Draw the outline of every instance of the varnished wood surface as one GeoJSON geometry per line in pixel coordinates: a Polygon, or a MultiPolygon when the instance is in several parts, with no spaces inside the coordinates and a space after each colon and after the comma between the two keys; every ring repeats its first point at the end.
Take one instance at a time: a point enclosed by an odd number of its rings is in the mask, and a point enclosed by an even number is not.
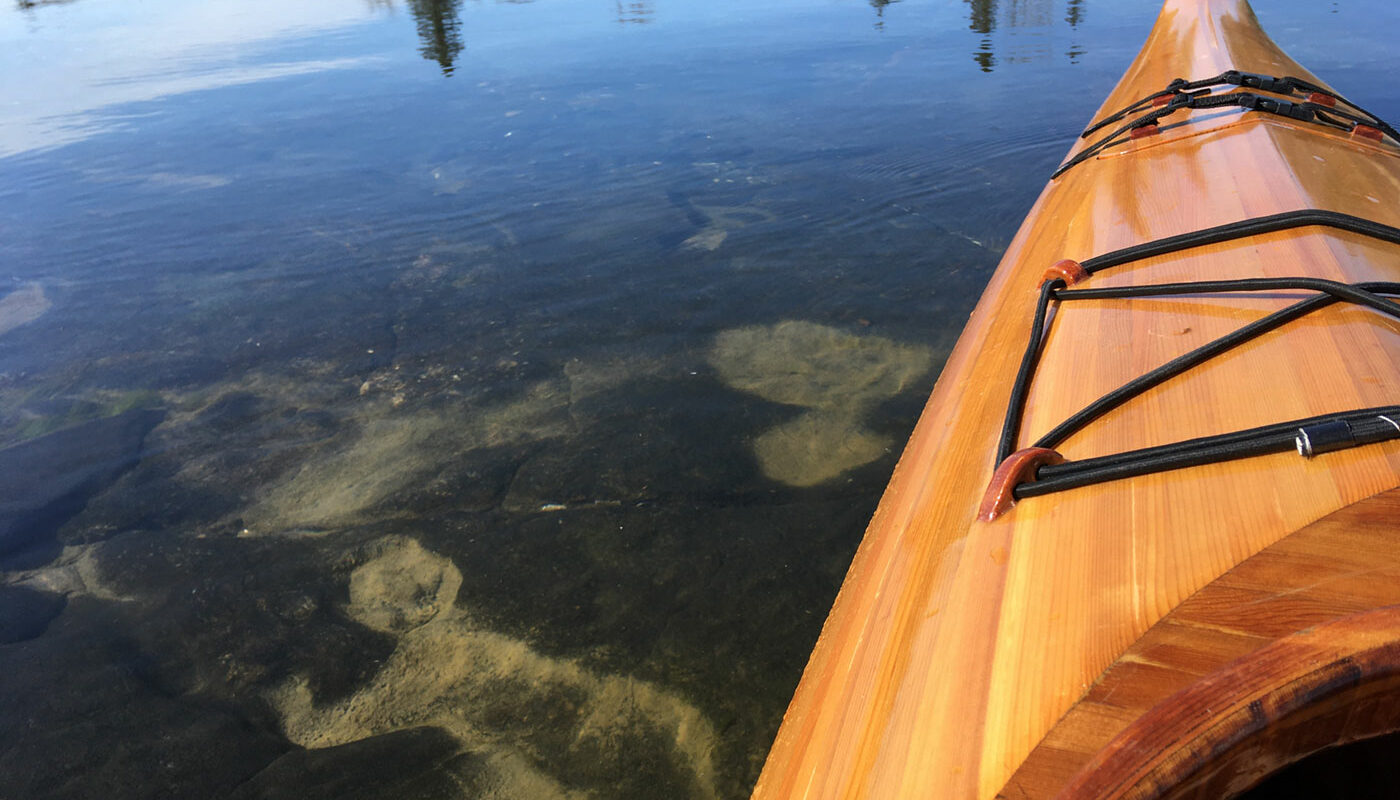
{"type": "MultiPolygon", "coordinates": [[[[1400,161],[1392,144],[1357,143],[1343,134],[1259,114],[1183,112],[1178,125],[1082,164],[1047,186],[1005,255],[934,390],[838,595],[754,793],[757,798],[900,797],[992,798],[1050,729],[1128,647],[1181,602],[1255,553],[1327,514],[1400,484],[1400,446],[1376,445],[1309,459],[1283,454],[1141,477],[1025,500],[991,523],[975,518],[992,470],[996,438],[1043,272],[1051,264],[1248,217],[1304,208],[1329,209],[1400,227],[1400,161]]],[[[1336,411],[1387,404],[1400,397],[1400,326],[1364,309],[1334,305],[1182,376],[1113,412],[1058,448],[1073,459],[1336,411]]],[[[1135,376],[1299,297],[1282,292],[1266,297],[1172,298],[1072,303],[1059,309],[1046,343],[1022,428],[1022,447],[1097,397],[1135,376]]],[[[1306,275],[1350,282],[1400,279],[1400,253],[1392,246],[1333,229],[1305,228],[1150,259],[1093,276],[1083,287],[1235,277],[1306,275]]],[[[1317,80],[1269,41],[1241,0],[1169,0],[1140,55],[1103,107],[1112,111],[1181,77],[1203,77],[1234,69],[1317,80]]]]}
{"type": "MultiPolygon", "coordinates": [[[[1202,797],[1223,798],[1246,789],[1264,775],[1327,745],[1384,733],[1400,725],[1400,697],[1393,694],[1400,677],[1400,553],[1395,534],[1400,515],[1400,490],[1392,490],[1333,513],[1259,552],[1189,597],[1122,654],[1077,704],[1053,727],[998,794],[1005,800],[1194,796],[1170,792],[1181,783],[1202,797]],[[1348,649],[1348,638],[1328,628],[1377,608],[1389,609],[1388,634],[1379,638],[1393,661],[1362,671],[1367,662],[1348,649]],[[1294,693],[1302,685],[1281,675],[1324,674],[1335,696],[1284,694],[1275,702],[1310,701],[1266,715],[1267,691],[1245,689],[1251,680],[1294,693]],[[1207,764],[1201,755],[1235,746],[1234,763],[1219,755],[1207,764]],[[1332,670],[1339,653],[1349,657],[1341,680],[1332,670]],[[1366,713],[1366,697],[1379,696],[1378,708],[1366,713]],[[1267,731],[1267,737],[1251,738],[1251,725],[1267,731]],[[1238,714],[1258,702],[1255,714],[1238,714]]],[[[1374,633],[1368,631],[1367,647],[1376,645],[1374,633]]]]}
{"type": "Polygon", "coordinates": [[[1059,797],[1101,800],[1218,800],[1234,797],[1292,761],[1332,745],[1344,744],[1395,731],[1400,725],[1400,708],[1394,700],[1400,688],[1400,609],[1394,606],[1345,617],[1279,640],[1169,698],[1123,732],[1059,797]]]}

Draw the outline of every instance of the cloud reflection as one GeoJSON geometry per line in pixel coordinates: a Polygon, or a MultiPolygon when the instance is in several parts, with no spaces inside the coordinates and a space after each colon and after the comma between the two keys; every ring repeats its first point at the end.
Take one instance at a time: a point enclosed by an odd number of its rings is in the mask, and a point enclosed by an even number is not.
{"type": "Polygon", "coordinates": [[[122,127],[132,118],[129,105],[186,93],[361,66],[372,58],[315,58],[271,61],[256,56],[304,38],[372,21],[379,11],[349,0],[250,0],[189,3],[182,0],[148,0],[139,4],[77,4],[57,6],[25,0],[16,12],[0,13],[0,70],[9,75],[24,75],[24,80],[6,81],[0,91],[0,158],[62,146],[122,127]]]}

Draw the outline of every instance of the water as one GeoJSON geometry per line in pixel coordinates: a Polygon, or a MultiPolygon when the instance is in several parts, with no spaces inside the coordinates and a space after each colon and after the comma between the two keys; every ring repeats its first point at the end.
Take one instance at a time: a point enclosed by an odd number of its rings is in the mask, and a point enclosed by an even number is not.
{"type": "MultiPolygon", "coordinates": [[[[0,10],[0,473],[0,666],[0,774],[13,796],[696,797],[742,797],[748,792],[858,539],[941,364],[1004,246],[1065,149],[1136,52],[1156,12],[1153,2],[579,2],[74,0],[0,10]]],[[[1376,1],[1258,3],[1265,26],[1297,59],[1382,116],[1400,117],[1388,50],[1400,11],[1376,1]]]]}

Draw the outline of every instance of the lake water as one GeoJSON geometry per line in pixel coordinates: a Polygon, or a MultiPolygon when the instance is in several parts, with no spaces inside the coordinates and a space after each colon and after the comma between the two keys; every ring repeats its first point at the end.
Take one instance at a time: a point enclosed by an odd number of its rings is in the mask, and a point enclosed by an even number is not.
{"type": "MultiPolygon", "coordinates": [[[[1010,237],[1071,141],[1135,54],[1157,12],[1153,0],[806,0],[540,0],[529,2],[351,0],[23,0],[0,11],[0,671],[0,795],[19,797],[745,797],[862,531],[946,354],[1010,237]]],[[[1400,10],[1379,0],[1260,3],[1263,24],[1294,57],[1382,117],[1400,117],[1392,51],[1400,10]]]]}

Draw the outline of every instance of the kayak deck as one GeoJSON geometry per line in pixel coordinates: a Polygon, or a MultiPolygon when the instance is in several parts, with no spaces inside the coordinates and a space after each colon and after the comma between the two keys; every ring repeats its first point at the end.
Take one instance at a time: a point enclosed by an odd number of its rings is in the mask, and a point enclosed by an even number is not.
{"type": "MultiPolygon", "coordinates": [[[[1067,171],[1045,189],[1009,248],[941,375],[847,575],[756,787],[755,797],[991,797],[1001,790],[1041,740],[1135,641],[1195,593],[1255,554],[1333,512],[1400,485],[1400,447],[1388,442],[1304,459],[1290,452],[1146,475],[1023,500],[992,522],[976,518],[996,462],[997,438],[1046,267],[1228,222],[1301,209],[1325,209],[1400,227],[1400,157],[1396,147],[1305,122],[1236,110],[1184,111],[1155,136],[1115,146],[1067,171]]],[[[1345,410],[1385,405],[1400,397],[1400,326],[1364,308],[1338,303],[1199,366],[1104,416],[1057,447],[1069,459],[1083,458],[1345,410]]],[[[1018,448],[1134,377],[1303,297],[1295,291],[1254,296],[1190,296],[1067,303],[1057,308],[1027,399],[1018,448]]],[[[1305,227],[1149,258],[1092,277],[1087,288],[1238,278],[1309,276],[1350,283],[1400,280],[1400,248],[1335,228],[1305,227]]],[[[1141,53],[1096,118],[1161,89],[1175,78],[1214,75],[1230,69],[1318,81],[1272,44],[1243,0],[1169,0],[1141,53]]]]}

